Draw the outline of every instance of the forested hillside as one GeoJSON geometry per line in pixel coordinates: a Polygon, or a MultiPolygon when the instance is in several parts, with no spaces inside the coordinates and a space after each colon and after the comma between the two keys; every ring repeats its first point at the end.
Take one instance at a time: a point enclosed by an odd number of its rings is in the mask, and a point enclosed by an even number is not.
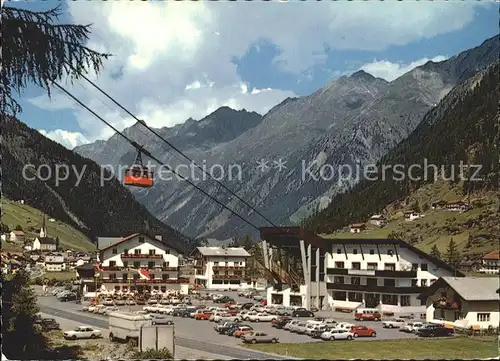
{"type": "MultiPolygon", "coordinates": [[[[500,89],[500,67],[498,62],[489,68],[453,89],[436,107],[427,113],[422,122],[412,134],[384,157],[377,165],[377,169],[381,170],[383,165],[403,165],[406,170],[412,165],[423,165],[420,169],[412,169],[413,179],[403,178],[392,168],[385,170],[385,179],[381,179],[381,173],[376,181],[364,180],[348,191],[335,197],[327,208],[303,221],[303,226],[320,233],[330,233],[352,223],[366,221],[371,215],[381,213],[390,205],[403,200],[425,185],[433,184],[435,177],[439,178],[446,177],[453,186],[459,186],[463,197],[481,193],[494,194],[499,185],[498,173],[499,157],[498,150],[499,130],[498,96],[500,89]],[[481,169],[475,174],[477,167],[472,167],[464,171],[464,177],[469,179],[473,176],[482,180],[469,181],[460,179],[460,163],[472,165],[480,165],[481,169]],[[429,167],[425,178],[424,161],[438,166],[437,173],[429,167]]],[[[488,216],[498,218],[500,208],[488,216]]]]}
{"type": "Polygon", "coordinates": [[[3,194],[10,199],[15,200],[23,199],[26,203],[59,220],[73,226],[95,241],[97,236],[121,236],[148,229],[152,233],[161,234],[165,242],[182,250],[186,250],[192,247],[191,240],[151,215],[144,206],[138,203],[130,192],[115,178],[110,179],[107,172],[103,173],[108,180],[101,182],[101,169],[98,164],[77,154],[52,141],[13,117],[3,117],[2,122],[2,132],[1,136],[2,146],[2,182],[3,194]],[[70,170],[66,180],[63,171],[59,171],[60,181],[57,185],[55,173],[57,165],[68,165],[70,170]],[[37,168],[41,170],[37,178],[34,172],[37,168]],[[77,179],[81,173],[80,183],[77,179]],[[29,168],[24,167],[31,164],[29,168]]]}

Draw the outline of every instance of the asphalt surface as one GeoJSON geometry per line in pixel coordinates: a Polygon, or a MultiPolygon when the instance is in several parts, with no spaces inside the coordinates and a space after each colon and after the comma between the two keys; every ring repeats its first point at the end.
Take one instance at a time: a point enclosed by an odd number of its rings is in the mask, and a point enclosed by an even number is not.
{"type": "MultiPolygon", "coordinates": [[[[199,335],[206,335],[206,331],[202,333],[198,330],[194,331],[192,327],[201,324],[213,328],[214,323],[201,321],[199,322],[189,319],[183,320],[192,323],[190,329],[192,330],[187,330],[194,338],[180,336],[186,334],[185,327],[177,327],[176,328],[176,345],[187,348],[219,355],[236,359],[250,359],[265,360],[269,359],[280,360],[291,359],[288,357],[283,357],[271,354],[260,352],[247,350],[242,347],[236,346],[231,346],[226,343],[222,343],[216,338],[217,334],[212,330],[209,335],[214,342],[210,342],[202,341],[196,338],[199,335]]],[[[73,303],[60,303],[52,297],[44,297],[40,305],[40,311],[46,314],[74,321],[82,324],[96,327],[104,330],[108,329],[108,322],[105,316],[89,314],[79,310],[79,306],[73,303]],[[48,301],[53,305],[46,305],[44,301],[48,301]]],[[[234,339],[226,336],[225,336],[229,341],[234,339]]],[[[175,322],[177,326],[180,322],[175,322]]]]}

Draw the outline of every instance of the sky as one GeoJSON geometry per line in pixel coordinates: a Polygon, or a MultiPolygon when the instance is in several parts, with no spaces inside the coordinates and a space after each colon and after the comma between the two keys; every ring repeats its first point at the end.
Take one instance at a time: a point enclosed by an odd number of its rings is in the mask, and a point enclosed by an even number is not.
{"type": "MultiPolygon", "coordinates": [[[[86,45],[95,50],[113,54],[99,75],[91,73],[89,77],[133,113],[153,127],[174,126],[189,118],[200,119],[222,106],[256,111],[262,114],[286,98],[308,95],[341,76],[348,75],[361,69],[373,75],[390,81],[429,60],[442,61],[460,52],[479,45],[485,40],[498,34],[498,4],[484,1],[451,1],[430,2],[396,1],[308,2],[173,2],[169,1],[63,2],[60,23],[92,24],[92,34],[86,45]]],[[[30,86],[18,96],[23,109],[20,119],[43,134],[69,148],[110,137],[113,131],[58,90],[53,88],[50,99],[44,89],[30,86]]],[[[60,84],[121,131],[136,122],[82,79],[71,84],[63,79],[60,84]]],[[[6,3],[10,6],[38,11],[52,8],[61,3],[51,0],[43,2],[6,3]]]]}

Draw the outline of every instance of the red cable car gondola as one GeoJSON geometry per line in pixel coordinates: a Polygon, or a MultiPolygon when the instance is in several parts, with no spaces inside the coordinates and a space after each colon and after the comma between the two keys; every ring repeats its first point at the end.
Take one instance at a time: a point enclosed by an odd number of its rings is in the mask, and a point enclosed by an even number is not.
{"type": "Polygon", "coordinates": [[[125,171],[124,184],[131,186],[147,188],[153,186],[153,176],[154,172],[149,171],[148,167],[144,166],[142,160],[141,153],[142,152],[138,151],[134,164],[130,168],[125,171]]]}

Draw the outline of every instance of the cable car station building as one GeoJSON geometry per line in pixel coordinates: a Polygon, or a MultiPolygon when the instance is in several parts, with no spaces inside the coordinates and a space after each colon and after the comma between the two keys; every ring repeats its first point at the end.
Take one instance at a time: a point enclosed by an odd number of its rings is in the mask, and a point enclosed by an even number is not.
{"type": "Polygon", "coordinates": [[[359,307],[379,308],[381,312],[399,314],[425,314],[425,304],[417,297],[440,277],[452,276],[463,277],[461,273],[455,271],[447,264],[400,240],[386,239],[326,239],[297,227],[266,227],[260,229],[265,267],[274,284],[267,291],[267,304],[300,305],[307,308],[332,309],[351,311],[359,307]]]}

